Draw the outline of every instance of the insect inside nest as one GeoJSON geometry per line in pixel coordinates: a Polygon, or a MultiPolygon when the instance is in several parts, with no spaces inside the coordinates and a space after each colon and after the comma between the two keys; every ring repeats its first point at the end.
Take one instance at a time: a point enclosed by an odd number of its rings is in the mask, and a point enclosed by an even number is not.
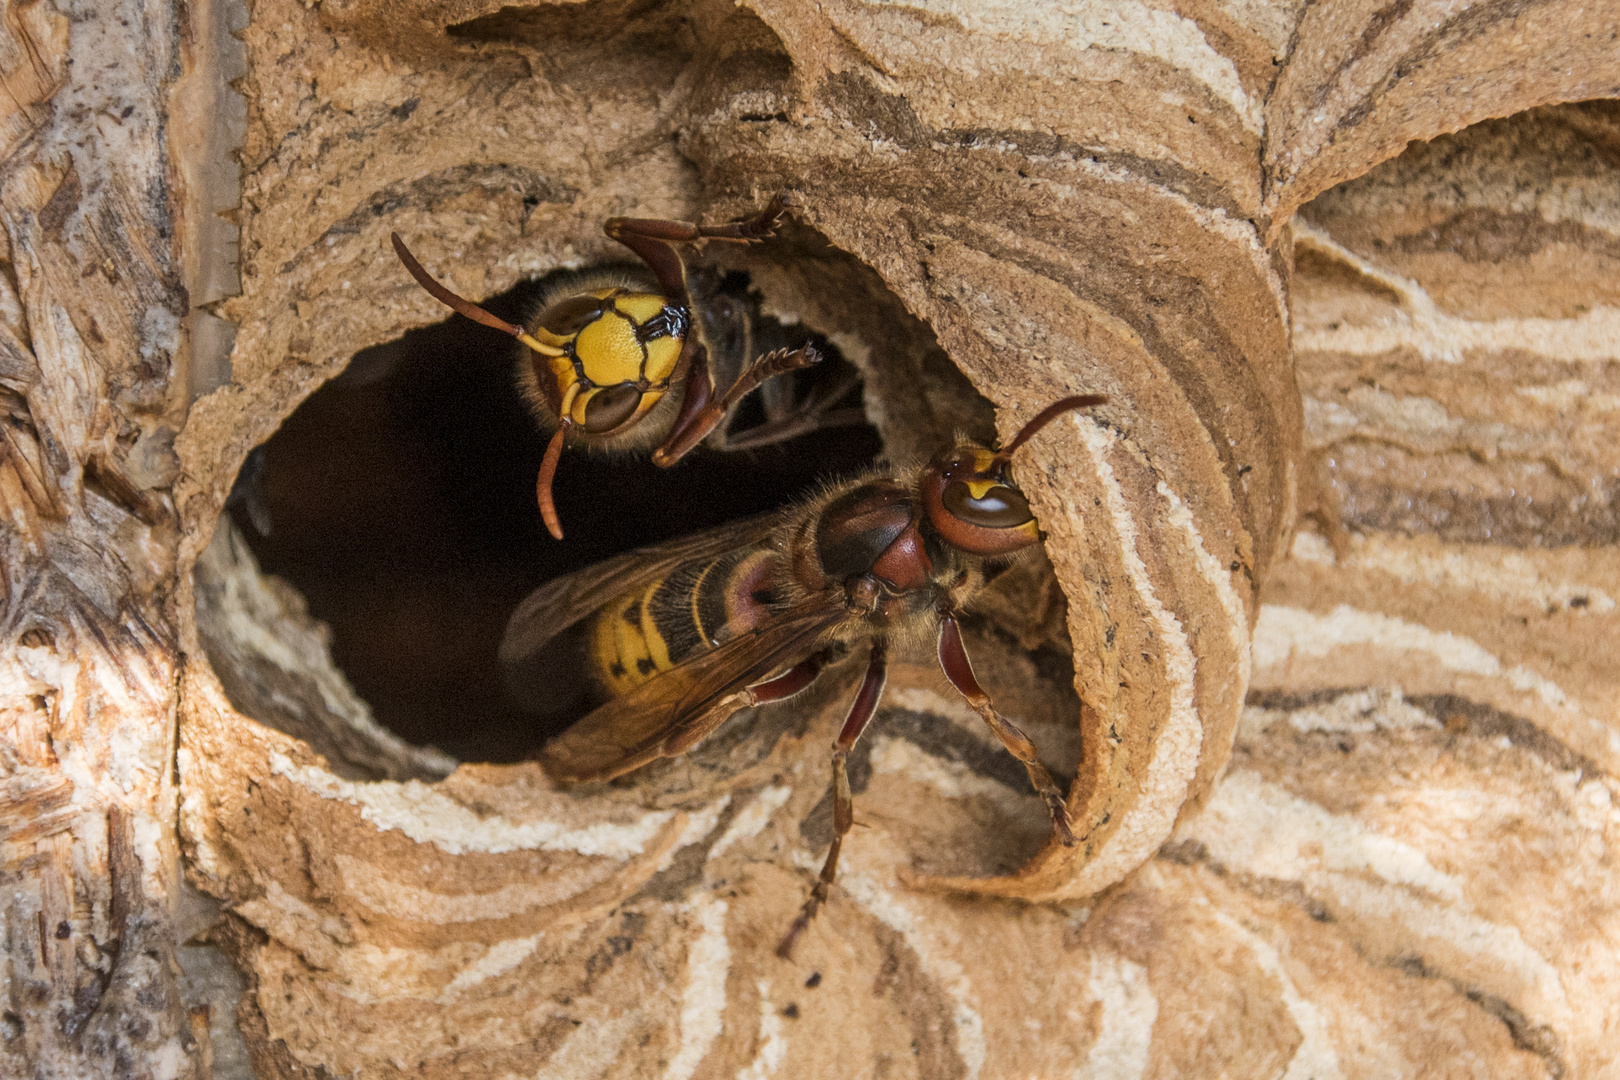
{"type": "Polygon", "coordinates": [[[787,203],[779,197],[753,217],[719,227],[655,219],[609,218],[603,230],[639,257],[645,265],[570,274],[539,303],[524,325],[511,324],[445,288],[418,263],[397,233],[391,235],[395,251],[413,277],[430,294],[460,314],[515,337],[529,350],[518,366],[520,387],[541,424],[552,432],[537,480],[537,500],[548,531],[559,540],[564,535],[552,493],[553,481],[565,443],[625,451],[651,450],[651,460],[662,468],[673,464],[702,442],[721,450],[739,450],[778,441],[818,428],[863,421],[859,409],[835,409],[854,387],[853,376],[796,400],[792,383],[776,378],[820,363],[821,355],[805,333],[786,341],[756,341],[750,301],[714,272],[690,272],[675,245],[704,239],[754,243],[772,236],[787,213],[787,203]],[[737,434],[732,420],[741,401],[763,385],[764,422],[737,434]]]}
{"type": "Polygon", "coordinates": [[[739,710],[800,694],[835,656],[864,640],[869,648],[865,675],[832,751],[835,834],[818,881],[777,951],[784,956],[827,898],[854,812],[845,761],[879,706],[891,641],[932,631],[945,676],[1021,763],[1048,807],[1057,837],[1074,844],[1063,795],[1024,732],[999,713],[975,677],[962,640],[959,615],[985,581],[985,563],[1014,557],[1040,543],[1039,524],[1008,470],[1013,454],[1043,427],[1064,413],[1106,403],[1104,395],[1065,397],[1038,413],[1000,452],[961,442],[921,466],[836,483],[803,505],[624,554],[544,585],[521,603],[509,623],[499,652],[511,694],[530,712],[585,716],[546,745],[540,758],[552,778],[565,783],[610,779],[692,748],[739,710]]]}

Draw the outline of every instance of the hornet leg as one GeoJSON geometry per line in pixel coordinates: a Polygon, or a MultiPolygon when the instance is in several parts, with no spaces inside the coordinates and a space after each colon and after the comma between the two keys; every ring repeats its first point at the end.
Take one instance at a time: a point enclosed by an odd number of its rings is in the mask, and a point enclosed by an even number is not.
{"type": "MultiPolygon", "coordinates": [[[[757,357],[730,388],[718,400],[708,400],[699,408],[689,409],[690,396],[683,404],[681,413],[670,434],[651,456],[654,464],[660,467],[672,465],[710,434],[720,423],[734,405],[768,379],[779,374],[811,366],[819,362],[820,357],[813,347],[807,345],[793,351],[779,350],[757,357]]],[[[688,379],[688,395],[692,392],[694,376],[688,379]]],[[[698,364],[694,363],[693,372],[698,371],[698,364]]]]}
{"type": "Polygon", "coordinates": [[[787,212],[787,202],[778,195],[759,214],[740,222],[719,226],[712,226],[657,219],[610,218],[604,224],[605,234],[627,247],[646,263],[656,276],[666,297],[690,310],[691,306],[684,265],[673,244],[701,239],[720,239],[747,243],[762,240],[772,235],[787,212]]]}
{"type": "Polygon", "coordinates": [[[828,855],[809,898],[776,949],[778,957],[789,960],[796,940],[808,926],[822,904],[826,903],[835,878],[842,843],[853,824],[853,801],[846,769],[846,759],[871,719],[880,700],[886,679],[886,651],[882,641],[873,640],[866,674],[832,750],[834,805],[834,835],[828,855]]]}
{"type": "Polygon", "coordinates": [[[962,642],[959,625],[954,612],[942,611],[938,646],[940,664],[948,679],[980,715],[1009,752],[1024,764],[1033,786],[1046,801],[1057,837],[1066,846],[1073,846],[1078,842],[1072,831],[1065,801],[1050,773],[1040,761],[1035,746],[1020,729],[1000,714],[978,682],[962,642]]]}
{"type": "MultiPolygon", "coordinates": [[[[851,375],[835,384],[830,390],[814,393],[802,402],[793,400],[790,388],[786,400],[764,401],[766,421],[736,435],[724,432],[712,439],[710,445],[719,450],[734,451],[770,445],[816,431],[865,423],[865,411],[859,406],[837,408],[838,404],[859,384],[859,377],[851,375]]],[[[779,384],[769,382],[760,393],[767,395],[779,384]]]]}
{"type": "Polygon", "coordinates": [[[819,675],[827,654],[823,652],[818,652],[774,678],[751,686],[746,693],[749,706],[779,701],[795,695],[808,687],[819,675]]]}

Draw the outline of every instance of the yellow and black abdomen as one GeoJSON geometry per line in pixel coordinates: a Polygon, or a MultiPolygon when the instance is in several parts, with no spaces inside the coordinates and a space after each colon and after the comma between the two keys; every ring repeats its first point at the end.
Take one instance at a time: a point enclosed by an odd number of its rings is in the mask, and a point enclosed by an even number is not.
{"type": "Polygon", "coordinates": [[[644,588],[615,598],[594,616],[587,632],[587,661],[594,679],[609,696],[624,696],[661,672],[758,624],[768,601],[763,589],[769,552],[756,548],[747,548],[712,559],[683,564],[644,588]]]}

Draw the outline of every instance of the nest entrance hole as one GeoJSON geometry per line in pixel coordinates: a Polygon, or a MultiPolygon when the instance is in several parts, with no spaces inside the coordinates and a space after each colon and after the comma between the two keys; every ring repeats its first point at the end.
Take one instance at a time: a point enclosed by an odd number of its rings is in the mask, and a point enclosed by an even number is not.
{"type": "MultiPolygon", "coordinates": [[[[504,698],[496,652],[509,613],[537,585],[618,553],[783,506],[828,478],[864,468],[882,448],[876,430],[864,424],[823,429],[780,443],[728,454],[700,448],[672,469],[659,470],[643,457],[568,450],[557,475],[554,494],[568,534],[560,543],[546,534],[536,506],[535,483],[546,440],[518,394],[514,378],[516,355],[510,337],[457,316],[357,354],[347,370],[310,396],[250,459],[234,489],[228,511],[263,572],[288,582],[307,602],[309,615],[330,627],[332,658],[380,723],[409,744],[435,747],[461,760],[507,762],[529,759],[551,734],[504,698]]],[[[542,279],[490,300],[485,306],[504,318],[519,320],[545,286],[542,279]]],[[[854,370],[835,350],[816,379],[845,379],[854,370]]]]}
{"type": "MultiPolygon", "coordinates": [[[[529,761],[553,734],[506,697],[496,651],[511,611],[539,584],[627,550],[782,506],[815,490],[824,479],[859,471],[881,454],[899,463],[930,454],[960,431],[986,443],[994,437],[991,407],[870,269],[805,229],[788,226],[790,256],[745,268],[773,310],[803,312],[805,324],[826,332],[864,380],[853,397],[882,428],[840,426],[746,452],[699,451],[671,470],[656,470],[644,458],[568,452],[555,487],[568,538],[558,543],[543,531],[533,486],[547,440],[517,393],[511,339],[457,317],[360,352],[343,373],[310,396],[244,465],[220,530],[195,571],[199,633],[228,698],[242,714],[305,741],[338,775],[361,780],[439,780],[461,761],[499,764],[529,761]]],[[[1034,554],[1006,568],[977,600],[964,625],[980,678],[1004,712],[1017,716],[1057,776],[1072,775],[1079,755],[1078,714],[1061,595],[1048,563],[1034,554]]],[[[950,818],[949,830],[917,839],[934,872],[1004,873],[1042,845],[1050,825],[1019,770],[981,725],[917,714],[892,701],[878,716],[868,752],[919,753],[946,769],[966,769],[1007,788],[1006,797],[950,818]]],[[[856,670],[830,673],[791,710],[738,718],[684,758],[651,766],[639,777],[636,798],[673,806],[723,786],[769,754],[781,735],[846,710],[856,670]]],[[[545,280],[485,302],[502,318],[519,320],[545,280]]],[[[950,693],[925,649],[895,675],[950,693]]],[[[840,382],[852,369],[831,364],[824,375],[840,382]]]]}

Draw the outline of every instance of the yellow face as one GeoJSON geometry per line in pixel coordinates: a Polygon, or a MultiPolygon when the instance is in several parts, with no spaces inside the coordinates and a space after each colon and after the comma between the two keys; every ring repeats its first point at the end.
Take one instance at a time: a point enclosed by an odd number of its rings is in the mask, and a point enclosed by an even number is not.
{"type": "MultiPolygon", "coordinates": [[[[982,500],[993,487],[1000,486],[994,479],[986,478],[982,477],[963,481],[973,500],[982,500]]],[[[988,450],[976,449],[974,453],[974,474],[984,474],[994,462],[994,454],[988,450]]]]}
{"type": "Polygon", "coordinates": [[[543,311],[530,332],[539,342],[562,350],[562,354],[545,358],[556,382],[559,417],[565,417],[590,434],[604,434],[626,428],[656,404],[668,390],[691,320],[685,309],[656,294],[632,293],[620,288],[604,288],[566,298],[543,311]]]}

